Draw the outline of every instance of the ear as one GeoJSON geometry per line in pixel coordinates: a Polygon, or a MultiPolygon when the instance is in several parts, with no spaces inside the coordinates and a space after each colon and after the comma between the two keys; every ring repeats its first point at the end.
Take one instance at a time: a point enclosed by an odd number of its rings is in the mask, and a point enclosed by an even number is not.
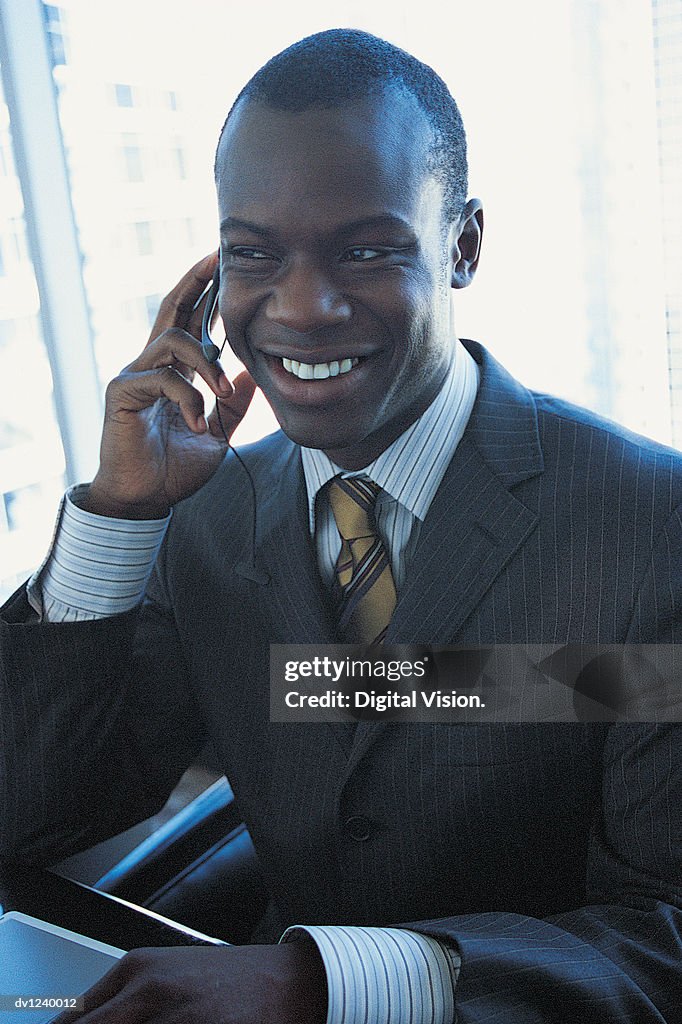
{"type": "Polygon", "coordinates": [[[480,200],[473,198],[467,202],[456,225],[452,226],[456,234],[452,250],[453,260],[451,278],[451,288],[462,289],[471,284],[476,272],[480,255],[484,222],[482,205],[480,200]]]}

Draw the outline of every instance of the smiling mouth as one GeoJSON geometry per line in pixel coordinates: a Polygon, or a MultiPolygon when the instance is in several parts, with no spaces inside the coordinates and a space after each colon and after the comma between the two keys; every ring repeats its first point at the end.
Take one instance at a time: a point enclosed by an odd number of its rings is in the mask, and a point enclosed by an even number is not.
{"type": "Polygon", "coordinates": [[[357,357],[347,357],[340,360],[311,364],[286,358],[281,359],[282,366],[289,373],[302,380],[322,380],[339,376],[350,372],[361,360],[357,357]]]}

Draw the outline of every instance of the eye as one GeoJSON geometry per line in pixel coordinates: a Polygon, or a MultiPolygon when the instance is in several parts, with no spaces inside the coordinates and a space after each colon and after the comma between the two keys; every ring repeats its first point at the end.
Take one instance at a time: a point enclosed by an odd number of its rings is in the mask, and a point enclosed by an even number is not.
{"type": "Polygon", "coordinates": [[[342,255],[342,260],[348,262],[366,262],[386,255],[386,250],[365,246],[357,246],[347,249],[342,255]]]}
{"type": "Polygon", "coordinates": [[[245,265],[264,262],[277,259],[271,252],[254,247],[242,246],[228,248],[224,255],[228,263],[245,265]]]}

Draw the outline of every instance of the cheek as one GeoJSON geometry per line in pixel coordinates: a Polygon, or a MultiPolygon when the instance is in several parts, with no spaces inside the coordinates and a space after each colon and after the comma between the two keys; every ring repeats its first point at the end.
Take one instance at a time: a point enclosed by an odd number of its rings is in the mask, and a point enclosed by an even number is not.
{"type": "Polygon", "coordinates": [[[232,286],[222,286],[219,305],[220,314],[226,334],[230,344],[240,357],[246,345],[245,339],[248,327],[258,308],[258,303],[253,297],[246,295],[242,289],[232,286]]]}
{"type": "Polygon", "coordinates": [[[450,290],[444,284],[441,278],[429,273],[425,270],[414,284],[411,295],[412,319],[411,342],[423,354],[425,349],[434,354],[450,341],[450,290]]]}
{"type": "Polygon", "coordinates": [[[354,297],[357,328],[368,319],[375,329],[381,329],[393,350],[393,357],[399,362],[409,361],[412,352],[421,342],[432,316],[428,293],[412,275],[396,275],[391,282],[384,281],[380,290],[364,289],[362,293],[356,290],[354,297]]]}
{"type": "Polygon", "coordinates": [[[424,325],[432,323],[437,316],[436,312],[440,303],[439,283],[426,267],[421,266],[412,269],[411,273],[398,281],[391,297],[393,309],[402,319],[405,324],[411,327],[411,332],[420,332],[424,325]]]}

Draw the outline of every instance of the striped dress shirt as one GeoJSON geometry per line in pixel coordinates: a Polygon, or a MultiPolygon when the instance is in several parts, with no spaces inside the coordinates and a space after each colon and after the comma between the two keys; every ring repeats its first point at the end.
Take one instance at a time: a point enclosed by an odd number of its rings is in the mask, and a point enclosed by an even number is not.
{"type": "Polygon", "coordinates": [[[341,540],[324,488],[326,483],[339,474],[349,477],[361,474],[370,478],[381,488],[376,505],[376,527],[390,558],[396,589],[399,593],[419,538],[421,526],[465,429],[475,400],[478,384],[478,367],[471,356],[458,341],[454,349],[450,368],[439,393],[426,411],[376,459],[360,471],[348,472],[335,465],[322,450],[302,448],[302,459],[308,498],[310,531],[315,538],[319,568],[325,584],[331,587],[336,563],[341,547],[341,540]]]}
{"type": "MultiPolygon", "coordinates": [[[[461,963],[457,950],[432,938],[405,929],[332,926],[294,926],[283,933],[282,942],[306,936],[314,941],[325,965],[328,988],[328,1024],[451,1024],[455,1015],[455,987],[461,963]]],[[[28,583],[29,602],[48,622],[93,619],[126,611],[140,602],[170,518],[143,522],[98,517],[77,507],[85,487],[77,486],[68,492],[60,509],[51,552],[28,583]]],[[[456,341],[448,373],[436,398],[422,416],[361,472],[381,487],[376,509],[376,527],[388,551],[398,595],[418,540],[421,526],[467,424],[479,386],[477,364],[460,343],[456,341]]],[[[341,540],[323,487],[336,475],[358,475],[339,468],[320,450],[302,448],[302,460],[308,498],[310,531],[315,538],[319,568],[324,584],[331,585],[341,540]]]]}

